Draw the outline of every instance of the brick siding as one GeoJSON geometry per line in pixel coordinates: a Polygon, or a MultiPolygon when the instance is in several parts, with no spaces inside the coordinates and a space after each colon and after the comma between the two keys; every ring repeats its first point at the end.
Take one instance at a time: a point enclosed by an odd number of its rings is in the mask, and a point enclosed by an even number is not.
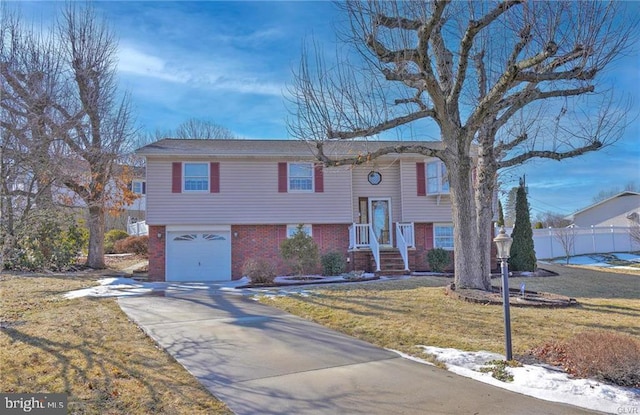
{"type": "MultiPolygon", "coordinates": [[[[279,246],[286,237],[286,225],[233,225],[231,229],[232,237],[232,279],[238,279],[242,277],[242,268],[245,261],[251,258],[266,259],[275,265],[278,275],[288,275],[292,273],[291,269],[280,256],[279,246]]],[[[313,240],[317,243],[319,254],[322,255],[328,252],[340,252],[347,256],[349,240],[348,230],[349,224],[313,224],[312,229],[313,240]]],[[[320,264],[314,272],[319,273],[321,269],[320,264]]]]}
{"type": "Polygon", "coordinates": [[[166,247],[166,227],[164,226],[151,225],[149,228],[148,249],[149,255],[149,272],[148,270],[149,279],[155,281],[165,281],[166,247]],[[158,238],[158,234],[162,235],[162,238],[158,238]]]}

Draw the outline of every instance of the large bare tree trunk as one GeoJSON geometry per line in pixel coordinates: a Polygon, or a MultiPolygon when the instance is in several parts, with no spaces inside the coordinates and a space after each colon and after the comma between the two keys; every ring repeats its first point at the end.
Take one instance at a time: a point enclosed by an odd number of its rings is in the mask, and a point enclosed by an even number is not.
{"type": "Polygon", "coordinates": [[[89,229],[89,242],[88,255],[86,265],[92,268],[97,269],[105,268],[104,255],[104,249],[105,219],[105,207],[100,204],[89,207],[88,225],[89,229]]]}
{"type": "Polygon", "coordinates": [[[469,153],[469,146],[459,145],[461,140],[453,140],[447,151],[444,152],[444,161],[448,171],[450,186],[450,193],[452,208],[452,218],[454,225],[454,234],[453,232],[455,250],[454,267],[454,282],[456,287],[480,289],[484,290],[489,288],[481,270],[482,262],[482,253],[479,243],[478,230],[476,212],[476,203],[472,183],[473,160],[469,153]]]}

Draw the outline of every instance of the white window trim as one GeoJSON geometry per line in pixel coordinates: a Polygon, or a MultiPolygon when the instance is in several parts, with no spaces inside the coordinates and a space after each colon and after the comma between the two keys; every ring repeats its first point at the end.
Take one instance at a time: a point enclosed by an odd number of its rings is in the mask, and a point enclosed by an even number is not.
{"type": "MultiPolygon", "coordinates": [[[[287,224],[286,233],[287,239],[291,238],[296,232],[299,225],[300,224],[287,224]]],[[[310,224],[302,224],[303,226],[303,231],[309,236],[313,236],[312,230],[313,228],[314,227],[310,224]]]]}
{"type": "Polygon", "coordinates": [[[315,175],[314,164],[311,162],[288,162],[287,165],[287,191],[291,193],[311,193],[315,192],[315,175]],[[310,175],[311,183],[311,189],[291,189],[291,183],[290,166],[293,165],[304,165],[302,164],[311,166],[311,177],[310,175]]]}
{"type": "Polygon", "coordinates": [[[454,244],[453,239],[453,223],[434,223],[433,226],[433,247],[436,248],[441,248],[448,251],[452,251],[454,250],[454,246],[448,247],[441,247],[437,246],[436,228],[439,227],[450,227],[452,230],[452,245],[454,244]]]}
{"type": "Polygon", "coordinates": [[[182,191],[186,193],[208,193],[210,189],[211,183],[210,170],[210,166],[208,162],[184,162],[182,165],[182,191]],[[187,165],[197,165],[201,164],[206,166],[207,188],[202,190],[186,189],[186,180],[187,182],[186,169],[187,165]]]}
{"type": "Polygon", "coordinates": [[[450,195],[450,190],[444,191],[442,188],[443,178],[442,174],[443,168],[447,168],[441,160],[434,161],[430,161],[425,163],[425,171],[426,193],[429,195],[450,195]],[[429,178],[430,180],[429,171],[429,165],[437,165],[437,177],[436,177],[438,185],[437,191],[433,192],[429,190],[429,178]]]}
{"type": "Polygon", "coordinates": [[[132,179],[131,191],[135,194],[144,196],[146,194],[143,192],[144,186],[145,181],[143,180],[135,179],[133,181],[132,179]],[[138,184],[140,185],[140,192],[135,191],[135,185],[138,184]]]}

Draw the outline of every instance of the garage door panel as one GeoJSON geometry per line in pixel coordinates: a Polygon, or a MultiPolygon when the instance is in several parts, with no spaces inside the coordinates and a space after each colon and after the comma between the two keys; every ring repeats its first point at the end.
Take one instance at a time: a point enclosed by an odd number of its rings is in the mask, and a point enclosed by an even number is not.
{"type": "Polygon", "coordinates": [[[167,240],[167,281],[198,281],[231,280],[231,249],[230,232],[220,231],[183,231],[181,232],[169,232],[167,240]]]}

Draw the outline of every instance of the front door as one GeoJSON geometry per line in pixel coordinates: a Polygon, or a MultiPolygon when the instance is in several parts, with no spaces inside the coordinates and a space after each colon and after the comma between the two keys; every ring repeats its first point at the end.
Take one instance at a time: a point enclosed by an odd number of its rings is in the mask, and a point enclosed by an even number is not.
{"type": "Polygon", "coordinates": [[[369,220],[372,225],[374,232],[380,245],[392,246],[391,217],[391,198],[369,198],[369,207],[368,205],[369,220]]]}

